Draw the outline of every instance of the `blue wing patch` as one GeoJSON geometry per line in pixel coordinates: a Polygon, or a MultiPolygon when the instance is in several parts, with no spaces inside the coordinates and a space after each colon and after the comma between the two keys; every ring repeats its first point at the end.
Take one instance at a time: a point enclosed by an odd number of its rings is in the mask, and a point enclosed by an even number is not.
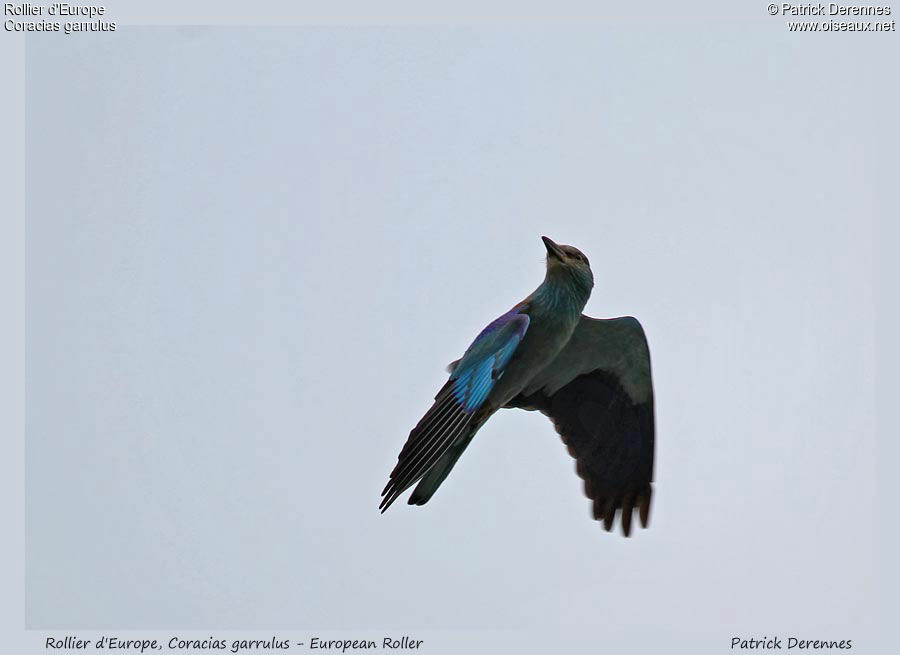
{"type": "Polygon", "coordinates": [[[492,322],[482,331],[453,369],[451,376],[453,396],[466,413],[470,413],[478,409],[486,399],[496,380],[500,378],[528,327],[530,320],[527,314],[520,313],[523,308],[517,307],[492,322]]]}
{"type": "Polygon", "coordinates": [[[458,442],[467,443],[473,432],[471,421],[474,413],[483,405],[495,383],[503,374],[531,321],[525,312],[528,306],[522,303],[488,325],[471,344],[461,359],[451,365],[451,376],[435,398],[435,402],[412,431],[399,456],[398,461],[382,494],[380,508],[383,512],[401,493],[424,475],[458,442]]]}

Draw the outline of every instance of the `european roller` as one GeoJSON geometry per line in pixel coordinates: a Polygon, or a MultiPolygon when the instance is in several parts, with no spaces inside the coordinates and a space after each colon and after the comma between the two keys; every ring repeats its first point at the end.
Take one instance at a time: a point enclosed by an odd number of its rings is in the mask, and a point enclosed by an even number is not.
{"type": "Polygon", "coordinates": [[[654,452],[654,412],[649,350],[641,324],[633,317],[594,319],[582,314],[595,282],[587,257],[575,247],[557,244],[542,236],[547,253],[545,279],[529,296],[484,328],[460,358],[448,366],[449,378],[437,394],[433,405],[411,431],[383,492],[380,508],[383,512],[405,491],[418,482],[407,503],[423,506],[446,478],[481,426],[502,407],[537,410],[549,417],[576,462],[576,471],[583,480],[585,493],[592,502],[593,515],[609,531],[620,513],[623,533],[629,536],[633,512],[637,509],[642,526],[647,527],[651,498],[654,452]]]}

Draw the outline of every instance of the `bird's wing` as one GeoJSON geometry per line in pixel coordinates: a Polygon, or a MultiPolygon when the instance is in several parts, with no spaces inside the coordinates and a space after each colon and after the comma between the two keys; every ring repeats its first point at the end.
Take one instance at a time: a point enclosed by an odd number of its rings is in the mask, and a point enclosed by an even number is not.
{"type": "Polygon", "coordinates": [[[586,495],[593,501],[593,515],[596,520],[602,519],[607,530],[612,528],[617,510],[621,509],[621,519],[624,535],[629,536],[633,509],[638,509],[642,525],[647,526],[651,496],[654,452],[654,420],[653,395],[648,345],[641,324],[634,318],[596,319],[582,316],[569,342],[553,362],[546,368],[507,406],[539,410],[551,419],[576,462],[576,471],[584,481],[586,495]]]}
{"type": "Polygon", "coordinates": [[[383,512],[408,488],[424,475],[456,444],[466,444],[478,426],[474,418],[486,399],[496,380],[500,378],[526,331],[530,321],[525,304],[520,304],[494,321],[478,335],[461,359],[455,362],[448,380],[435,397],[435,402],[411,432],[398,457],[398,461],[382,494],[380,508],[383,512]]]}

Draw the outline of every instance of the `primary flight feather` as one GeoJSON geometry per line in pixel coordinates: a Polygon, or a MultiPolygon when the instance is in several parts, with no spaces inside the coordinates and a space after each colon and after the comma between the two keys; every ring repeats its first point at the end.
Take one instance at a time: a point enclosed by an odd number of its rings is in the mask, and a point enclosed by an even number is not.
{"type": "Polygon", "coordinates": [[[640,324],[635,318],[593,319],[581,314],[593,287],[593,277],[588,260],[578,249],[542,237],[547,251],[546,275],[542,283],[524,300],[488,325],[475,339],[461,358],[448,366],[450,377],[437,394],[433,405],[411,431],[383,492],[380,507],[383,513],[403,492],[415,485],[408,504],[423,505],[433,496],[483,423],[500,408],[538,410],[550,418],[576,463],[576,471],[584,481],[586,495],[593,501],[593,516],[610,531],[619,513],[624,534],[629,536],[633,512],[637,510],[642,526],[647,526],[652,490],[654,443],[653,395],[648,345],[640,324]]]}

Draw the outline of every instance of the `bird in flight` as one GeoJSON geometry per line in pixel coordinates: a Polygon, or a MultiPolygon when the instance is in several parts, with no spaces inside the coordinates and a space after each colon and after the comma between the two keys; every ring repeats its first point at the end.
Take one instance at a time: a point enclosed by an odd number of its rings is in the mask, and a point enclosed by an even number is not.
{"type": "Polygon", "coordinates": [[[382,513],[405,491],[418,482],[407,503],[423,506],[441,485],[480,427],[500,408],[536,409],[550,418],[576,463],[576,471],[583,480],[585,493],[592,502],[593,516],[610,531],[619,512],[623,533],[629,537],[633,513],[636,509],[643,527],[647,526],[651,498],[654,449],[654,412],[649,350],[641,324],[633,317],[594,319],[581,314],[595,284],[587,257],[576,248],[542,237],[547,253],[545,278],[532,294],[484,328],[461,357],[448,366],[449,378],[437,394],[433,405],[411,431],[383,492],[380,507],[382,513]]]}

